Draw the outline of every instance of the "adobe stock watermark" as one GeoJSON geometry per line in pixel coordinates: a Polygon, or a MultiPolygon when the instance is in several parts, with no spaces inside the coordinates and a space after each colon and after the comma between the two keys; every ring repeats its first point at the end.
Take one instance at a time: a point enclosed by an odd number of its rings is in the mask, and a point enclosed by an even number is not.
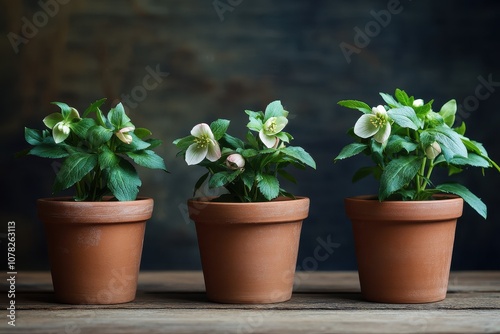
{"type": "Polygon", "coordinates": [[[12,31],[7,34],[7,37],[16,55],[20,52],[20,46],[28,44],[30,41],[38,35],[40,29],[44,27],[49,23],[50,19],[55,17],[59,13],[61,6],[68,4],[71,0],[41,0],[37,2],[41,10],[36,11],[31,18],[31,20],[24,16],[21,19],[21,23],[20,35],[12,31]]]}
{"type": "Polygon", "coordinates": [[[131,109],[135,109],[142,102],[147,98],[149,92],[155,89],[163,82],[164,78],[168,77],[170,73],[168,72],[162,72],[158,63],[154,69],[148,65],[145,69],[147,73],[143,78],[141,84],[136,86],[132,88],[129,94],[121,94],[121,99],[124,105],[131,109]]]}
{"type": "Polygon", "coordinates": [[[339,45],[340,49],[349,65],[352,60],[351,58],[353,54],[358,54],[369,45],[373,38],[377,37],[382,31],[382,29],[387,27],[391,23],[393,15],[399,14],[404,10],[400,0],[389,0],[387,4],[387,9],[383,9],[378,11],[371,10],[370,15],[374,18],[365,24],[363,29],[357,26],[353,28],[354,32],[353,45],[343,41],[339,45]]]}
{"type": "Polygon", "coordinates": [[[470,113],[476,111],[480,105],[480,101],[484,101],[490,98],[492,94],[494,94],[496,90],[496,87],[500,87],[500,81],[493,81],[493,76],[490,72],[486,79],[481,75],[477,76],[478,83],[474,89],[474,93],[464,98],[461,103],[457,104],[456,121],[460,122],[463,118],[463,120],[467,119],[470,115],[470,113]]]}
{"type": "Polygon", "coordinates": [[[244,0],[214,0],[212,3],[213,7],[219,18],[222,23],[225,20],[224,15],[224,13],[229,12],[233,12],[236,7],[240,5],[243,1],[244,0]]]}

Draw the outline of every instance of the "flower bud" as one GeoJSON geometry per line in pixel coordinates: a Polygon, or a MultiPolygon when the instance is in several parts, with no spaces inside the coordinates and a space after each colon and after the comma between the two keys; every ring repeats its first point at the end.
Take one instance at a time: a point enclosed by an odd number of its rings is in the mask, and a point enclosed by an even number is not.
{"type": "Polygon", "coordinates": [[[235,170],[243,168],[245,165],[245,161],[243,157],[239,154],[235,153],[230,155],[226,158],[226,166],[230,169],[235,170]]]}
{"type": "Polygon", "coordinates": [[[442,151],[440,145],[436,142],[434,142],[426,148],[425,153],[428,159],[435,159],[441,152],[442,151]]]}
{"type": "Polygon", "coordinates": [[[413,107],[420,107],[424,105],[424,101],[421,99],[417,99],[413,101],[413,107]]]}

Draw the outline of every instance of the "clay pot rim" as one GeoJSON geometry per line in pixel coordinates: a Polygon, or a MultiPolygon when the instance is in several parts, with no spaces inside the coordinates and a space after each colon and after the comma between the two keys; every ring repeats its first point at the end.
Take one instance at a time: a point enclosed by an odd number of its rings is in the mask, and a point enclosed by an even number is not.
{"type": "Polygon", "coordinates": [[[377,195],[365,195],[349,197],[344,199],[345,210],[348,217],[352,220],[364,220],[395,221],[437,221],[445,219],[455,219],[461,217],[463,209],[464,200],[459,196],[452,194],[437,194],[432,196],[436,200],[412,201],[378,201],[377,195]]]}
{"type": "Polygon", "coordinates": [[[248,202],[244,203],[236,202],[212,202],[206,199],[211,199],[216,197],[198,198],[193,198],[188,200],[189,217],[197,223],[218,224],[243,224],[280,223],[303,220],[308,217],[310,202],[309,197],[295,196],[295,199],[284,197],[280,197],[271,201],[265,202],[248,202]],[[244,210],[253,212],[256,215],[250,219],[241,214],[244,210]],[[278,206],[284,206],[289,208],[286,210],[272,210],[278,206]]]}
{"type": "Polygon", "coordinates": [[[142,222],[151,219],[154,205],[154,200],[149,197],[139,197],[133,201],[99,201],[95,202],[89,201],[74,201],[72,196],[67,196],[63,197],[41,198],[36,200],[38,218],[45,223],[56,224],[73,223],[86,224],[96,224],[142,222]]]}

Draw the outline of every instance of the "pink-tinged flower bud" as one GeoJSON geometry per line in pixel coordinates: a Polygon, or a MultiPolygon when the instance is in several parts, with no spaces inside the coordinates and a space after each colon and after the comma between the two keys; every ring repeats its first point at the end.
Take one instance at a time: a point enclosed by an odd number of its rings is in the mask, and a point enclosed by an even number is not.
{"type": "Polygon", "coordinates": [[[228,156],[225,163],[227,167],[233,170],[235,170],[243,168],[245,165],[245,161],[243,157],[239,154],[235,153],[228,156]]]}
{"type": "Polygon", "coordinates": [[[436,142],[434,142],[426,148],[425,153],[428,159],[435,159],[441,152],[442,151],[440,145],[436,142]]]}

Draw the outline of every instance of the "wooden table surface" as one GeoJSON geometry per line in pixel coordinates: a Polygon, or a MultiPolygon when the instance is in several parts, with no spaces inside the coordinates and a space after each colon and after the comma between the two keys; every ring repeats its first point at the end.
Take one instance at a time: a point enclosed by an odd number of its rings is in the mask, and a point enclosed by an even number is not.
{"type": "MultiPolygon", "coordinates": [[[[442,302],[424,304],[385,304],[362,301],[356,272],[297,272],[293,298],[285,303],[261,305],[245,305],[210,303],[205,297],[202,273],[197,271],[141,272],[136,300],[126,304],[103,306],[87,306],[60,304],[54,302],[50,274],[46,272],[18,272],[16,279],[16,327],[7,325],[8,318],[1,316],[0,333],[229,333],[452,333],[500,333],[500,271],[468,272],[451,272],[447,298],[442,302]]],[[[3,292],[7,285],[2,282],[3,292]]]]}

